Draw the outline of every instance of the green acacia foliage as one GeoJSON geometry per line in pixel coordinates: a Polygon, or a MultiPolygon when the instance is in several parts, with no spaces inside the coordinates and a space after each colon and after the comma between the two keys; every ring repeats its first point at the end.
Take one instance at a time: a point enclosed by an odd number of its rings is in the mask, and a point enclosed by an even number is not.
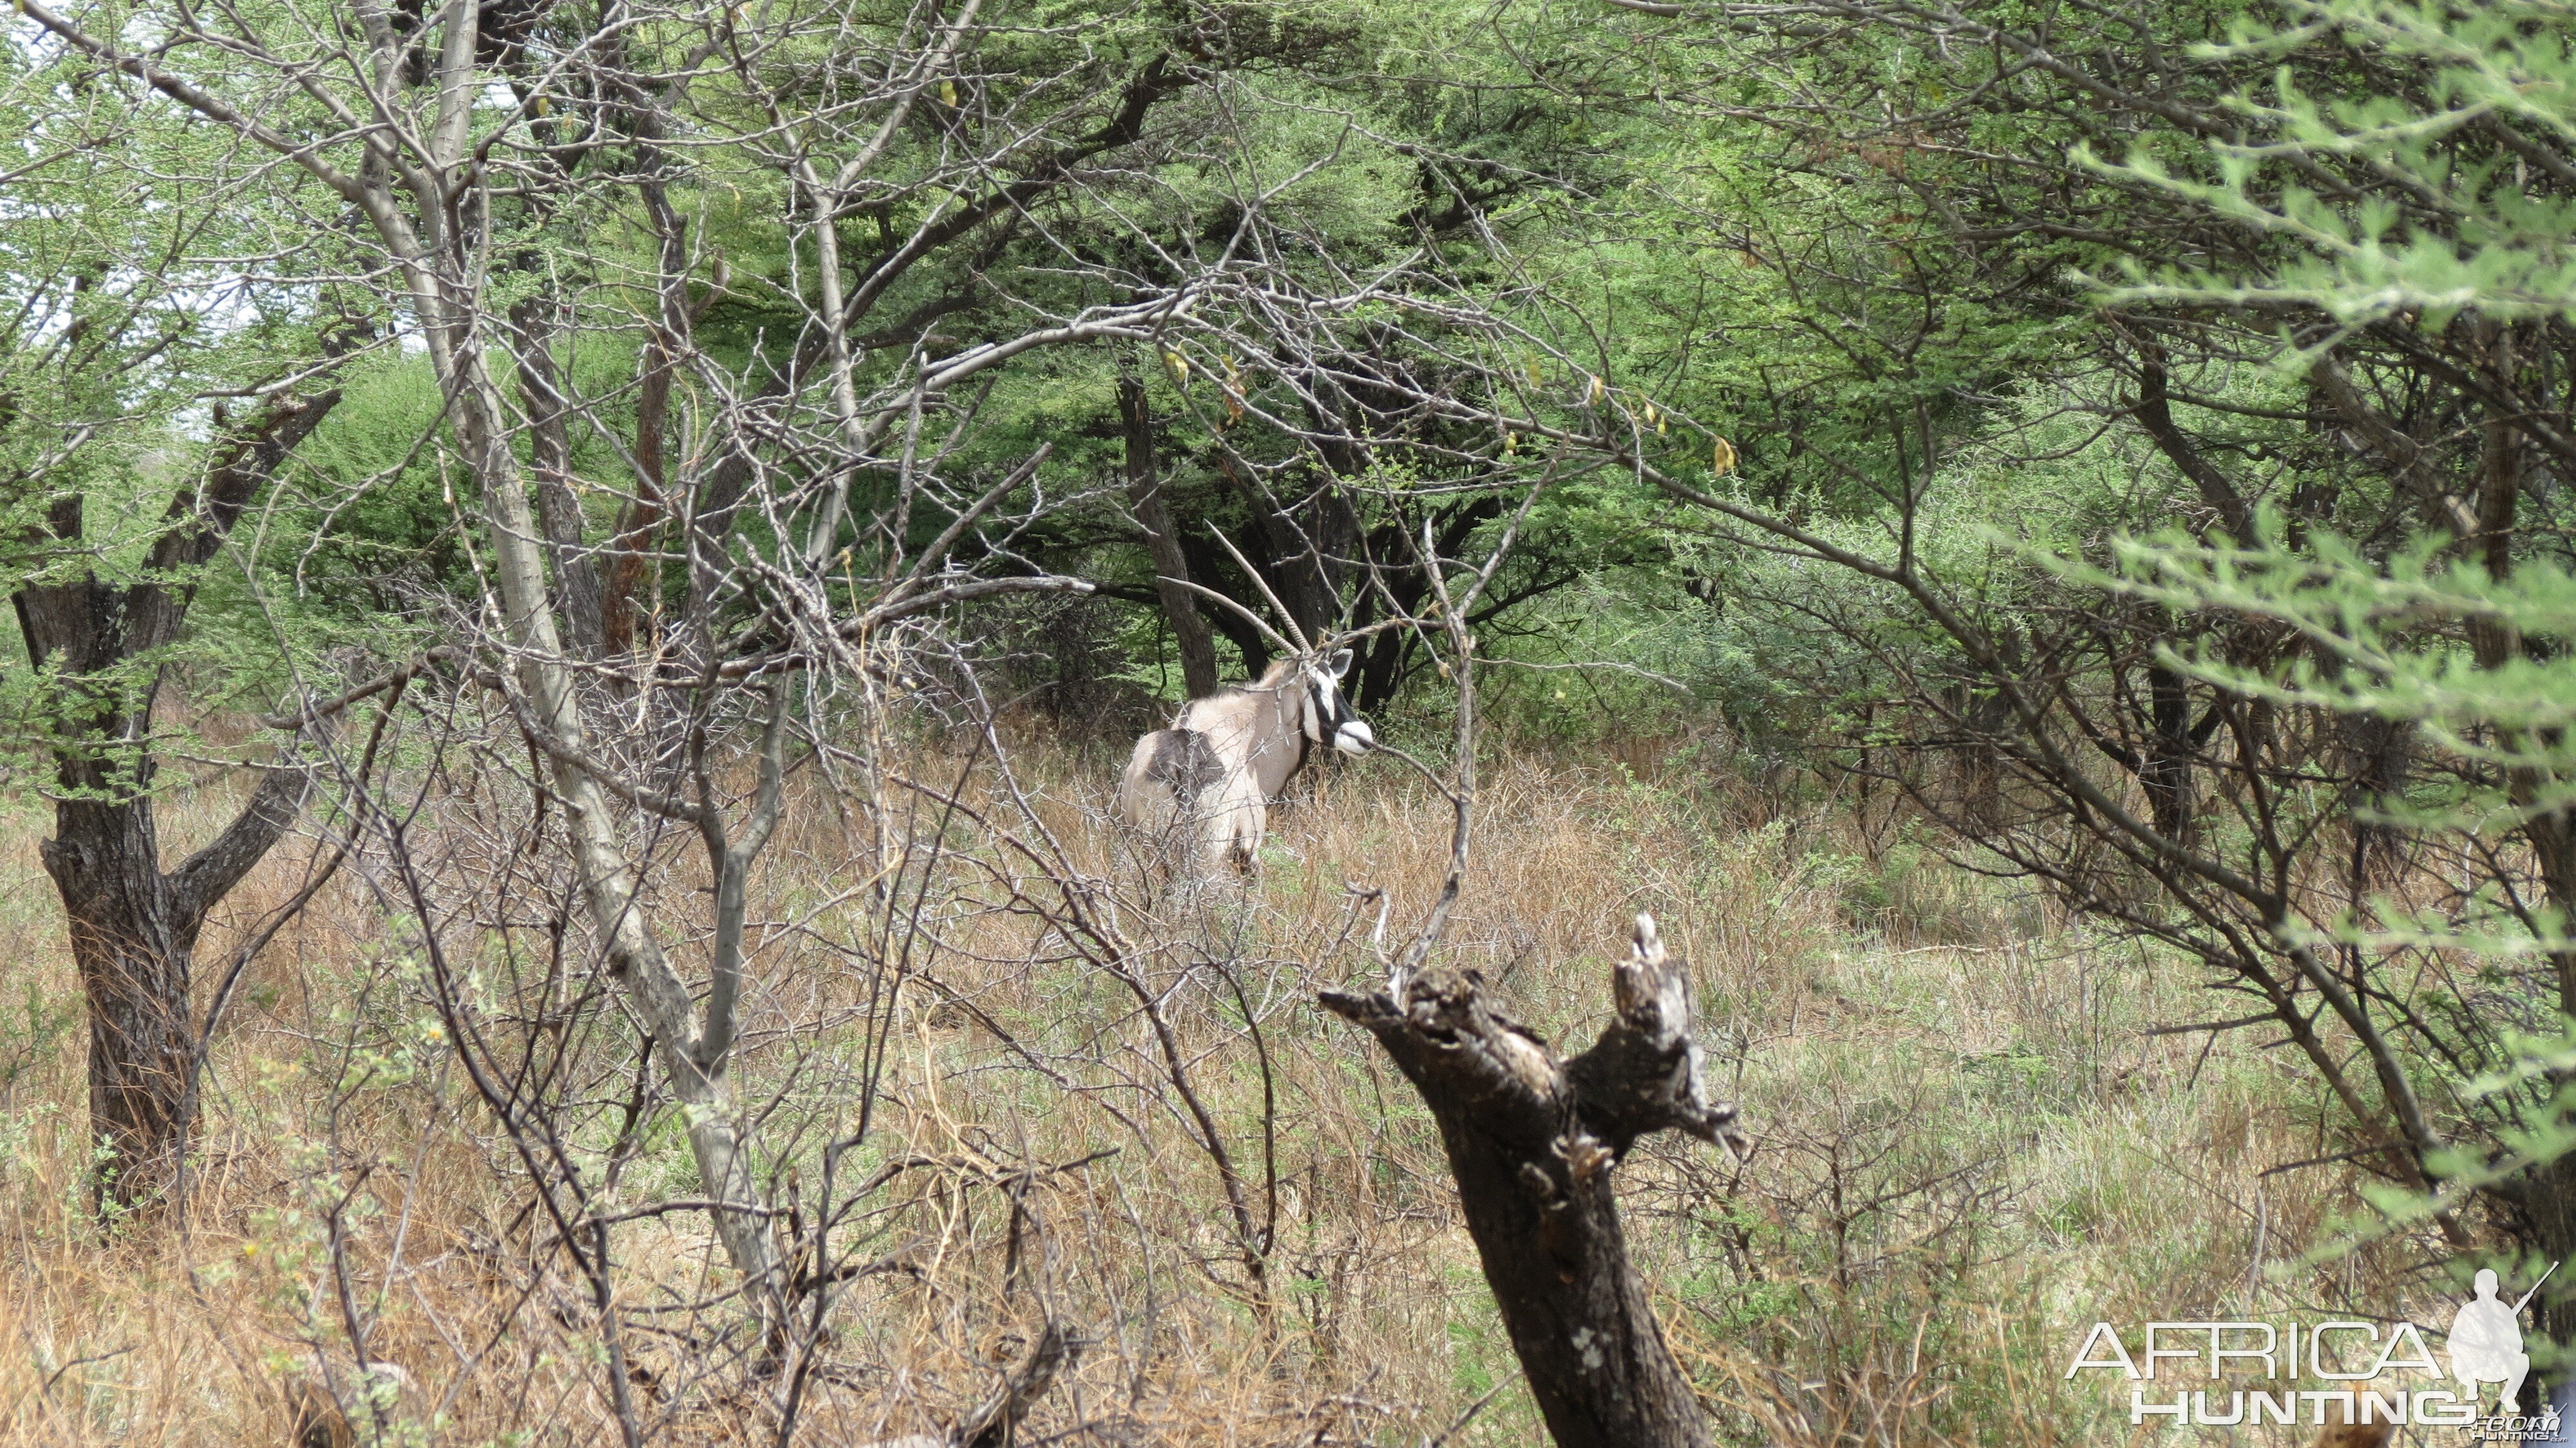
{"type": "Polygon", "coordinates": [[[1565,241],[1530,267],[1593,338],[1613,387],[1633,383],[1694,434],[1611,438],[1644,483],[1694,502],[1666,531],[1710,609],[1711,677],[1782,751],[1904,790],[1974,866],[2042,880],[2073,908],[2235,994],[2306,1064],[2324,1115],[2394,1192],[2555,1256],[2576,1248],[2550,1050],[2576,1000],[2560,933],[2576,888],[2556,734],[2528,708],[2556,695],[2570,467],[2569,188],[2576,179],[2564,12],[2554,7],[2218,4],[2106,14],[2043,5],[1845,0],[1796,15],[1732,6],[1622,22],[1653,63],[1665,126],[1641,132],[1630,185],[1562,202],[1565,241]]]}
{"type": "Polygon", "coordinates": [[[2576,60],[2558,7],[2507,4],[2454,12],[2381,4],[2323,4],[2296,11],[2296,27],[2241,30],[2219,54],[2274,58],[2335,42],[2404,70],[2414,83],[2398,95],[2321,94],[2290,66],[2239,100],[2249,133],[2210,145],[2198,176],[2143,156],[2118,169],[2257,231],[2273,249],[2271,265],[2140,271],[2114,294],[2124,305],[2229,308],[2318,323],[2283,328],[2282,368],[2328,370],[2342,335],[2380,332],[2428,361],[2457,355],[2470,448],[2392,432],[2371,439],[2423,512],[2416,527],[2355,541],[2266,518],[2242,549],[2165,539],[2121,546],[2126,585],[2164,608],[2278,630],[2284,644],[2259,662],[2201,649],[2184,663],[2216,688],[2401,739],[2422,757],[2410,776],[2365,805],[2371,826],[2489,862],[2457,894],[2433,900],[2392,880],[2318,926],[2316,946],[2366,959],[2460,961],[2498,991],[2433,1031],[2407,1069],[2495,1133],[2437,1151],[2438,1194],[2392,1207],[2406,1220],[2483,1188],[2520,1201],[2549,1249],[2566,1234],[2566,1156],[2576,1145],[2576,1092],[2567,1085],[2568,1035],[2576,1026],[2576,853],[2569,844],[2576,764],[2567,727],[2576,675],[2565,645],[2576,604],[2558,509],[2568,462],[2562,355],[2576,311],[2576,210],[2563,186],[2576,129],[2576,60]],[[2356,162],[2378,180],[2377,195],[2334,190],[2320,162],[2356,162]]]}
{"type": "MultiPolygon", "coordinates": [[[[495,34],[462,112],[488,144],[459,192],[460,256],[578,652],[610,658],[679,612],[749,655],[775,646],[790,574],[826,619],[847,618],[1006,478],[1006,494],[941,564],[978,579],[1079,577],[1096,596],[947,613],[963,635],[1172,692],[1170,605],[1137,511],[1155,484],[1193,582],[1314,629],[1371,625],[1354,692],[1375,709],[1426,668],[1424,550],[1455,560],[1514,537],[1470,626],[1507,662],[1630,667],[1499,676],[1497,708],[1536,730],[1664,722],[1676,679],[1715,704],[1750,753],[1896,789],[1975,867],[2036,880],[2090,920],[2233,996],[2302,1063],[2314,1112],[2366,1172],[2511,1243],[2576,1253],[2576,1179],[2546,1158],[2564,1105],[2545,1049],[2576,1000],[2566,625],[2576,435],[2576,75],[2563,6],[2220,0],[2110,12],[2023,0],[1829,0],[1817,5],[994,4],[946,38],[918,7],[860,1],[730,9],[540,4],[495,34]]],[[[7,53],[13,211],[0,243],[18,309],[0,348],[10,539],[74,493],[103,525],[79,560],[31,546],[16,567],[132,569],[167,492],[218,435],[211,400],[326,371],[338,408],[276,482],[184,650],[206,666],[473,627],[484,605],[476,498],[407,293],[336,192],[228,149],[159,92],[34,42],[7,53]]],[[[335,68],[340,5],[275,0],[223,11],[165,61],[359,171],[359,110],[432,117],[420,75],[361,83],[335,68]]],[[[1273,642],[1209,603],[1228,667],[1258,668],[1273,642]]],[[[144,23],[107,4],[78,12],[102,36],[144,23]]]]}
{"type": "MultiPolygon", "coordinates": [[[[214,468],[274,420],[276,405],[332,407],[330,360],[363,339],[321,290],[274,281],[327,268],[332,242],[301,225],[269,169],[168,108],[138,107],[92,64],[39,43],[0,48],[0,155],[7,158],[0,215],[0,547],[11,592],[89,588],[103,597],[152,585],[205,604],[178,639],[126,649],[103,637],[103,654],[80,662],[57,652],[31,666],[0,669],[0,748],[78,794],[60,768],[77,756],[99,766],[106,797],[149,791],[151,736],[100,722],[143,707],[174,669],[195,701],[268,707],[284,680],[276,627],[251,606],[240,551],[175,570],[152,561],[173,533],[197,526],[196,501],[214,468]]],[[[24,663],[27,639],[13,627],[8,652],[24,663]]],[[[168,711],[156,727],[181,729],[188,711],[168,711]]]]}
{"type": "Polygon", "coordinates": [[[2260,270],[2212,260],[2141,280],[2120,295],[2140,300],[2314,311],[2352,328],[2398,318],[2436,335],[2465,314],[2491,323],[2568,320],[2576,303],[2576,200],[2564,193],[2566,150],[2576,142],[2576,67],[2562,7],[2513,1],[2462,8],[2329,0],[2247,19],[2202,53],[2217,61],[2278,67],[2231,98],[2242,126],[2171,165],[2152,148],[2083,159],[2164,189],[2279,243],[2260,270]],[[2297,62],[2333,46],[2360,62],[2341,77],[2297,62]],[[2401,81],[2386,91],[2342,84],[2374,73],[2401,81]]]}

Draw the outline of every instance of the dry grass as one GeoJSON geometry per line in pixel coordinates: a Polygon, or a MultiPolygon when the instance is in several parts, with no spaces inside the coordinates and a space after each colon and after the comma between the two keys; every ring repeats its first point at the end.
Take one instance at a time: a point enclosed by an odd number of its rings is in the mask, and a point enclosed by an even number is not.
{"type": "MultiPolygon", "coordinates": [[[[1757,810],[1691,749],[1633,743],[1614,761],[1502,749],[1487,767],[1472,883],[1446,945],[1554,1040],[1585,1041],[1606,1007],[1605,964],[1628,915],[1651,908],[1697,969],[1709,1038],[1761,1148],[1747,1168],[1662,1142],[1622,1169],[1636,1252],[1730,1442],[2107,1442],[2108,1395],[2059,1375],[2083,1324],[2303,1305],[2397,1292],[2408,1245],[2280,1281],[2259,1271],[2316,1241],[2350,1186],[2334,1166],[2262,1177],[2265,1168],[2324,1154],[2320,1115],[2293,1071],[2234,1044],[2141,1029],[2217,1013],[2164,971],[2066,932],[2037,902],[1904,846],[1868,858],[1829,806],[1757,810]]],[[[1377,969],[1362,883],[1389,892],[1391,933],[1415,922],[1439,881],[1447,806],[1393,769],[1363,763],[1316,779],[1282,812],[1257,892],[1125,900],[1119,923],[1261,1232],[1249,1248],[1144,1006],[1010,901],[1029,877],[955,820],[896,994],[869,1003],[870,916],[851,903],[854,818],[808,798],[757,882],[768,898],[743,1078],[783,1200],[818,1209],[825,1141],[852,1132],[868,1072],[881,1071],[879,1109],[831,1187],[879,1181],[835,1239],[872,1268],[843,1291],[800,1441],[835,1444],[938,1428],[979,1397],[1050,1317],[1081,1333],[1087,1349],[1030,1426],[1065,1441],[1144,1444],[1531,1443],[1540,1435],[1461,1229],[1429,1119],[1365,1040],[1314,1009],[1313,992],[1377,969]]],[[[219,1043],[202,1181],[183,1214],[100,1241],[82,1217],[81,1049],[58,913],[32,848],[45,822],[21,813],[0,853],[0,908],[21,946],[0,1058],[0,1440],[17,1445],[280,1443],[285,1385],[301,1372],[346,1379],[353,1323],[414,1385],[382,1420],[388,1441],[451,1444],[617,1442],[600,1321],[529,1207],[524,1170],[438,1031],[419,966],[364,871],[334,887],[256,966],[249,1002],[219,1043]]],[[[679,1212],[624,1222],[612,1238],[630,1396],[656,1443],[770,1442],[768,1391],[724,1345],[723,1270],[701,1217],[679,1212]]],[[[1018,761],[1036,812],[1087,875],[1120,869],[1100,816],[1116,765],[1109,755],[1035,747],[1018,761]]],[[[566,1132],[600,1161],[633,1067],[632,1034],[603,995],[568,1046],[566,1132]]],[[[676,1123],[650,1120],[604,1201],[628,1209],[696,1192],[676,1123]]],[[[206,951],[294,887],[291,857],[246,886],[206,951]]],[[[497,916],[449,944],[508,979],[497,916]]],[[[221,801],[176,800],[172,847],[212,827],[221,801]]],[[[507,940],[541,937],[543,880],[530,876],[507,940]]],[[[664,882],[670,910],[686,913],[685,872],[664,882]]]]}

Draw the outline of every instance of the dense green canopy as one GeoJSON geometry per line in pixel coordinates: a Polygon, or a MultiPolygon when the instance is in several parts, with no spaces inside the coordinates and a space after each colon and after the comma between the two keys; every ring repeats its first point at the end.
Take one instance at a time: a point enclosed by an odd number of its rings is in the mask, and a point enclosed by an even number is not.
{"type": "MultiPolygon", "coordinates": [[[[66,810],[149,811],[158,755],[203,747],[152,702],[170,682],[206,717],[270,716],[251,747],[341,760],[334,809],[372,797],[376,744],[319,730],[316,699],[417,676],[498,699],[586,828],[618,809],[702,832],[716,912],[704,1008],[628,908],[607,832],[574,850],[600,934],[671,1074],[722,1104],[751,845],[726,838],[713,761],[732,761],[772,824],[783,730],[837,768],[862,703],[978,728],[1015,706],[1119,747],[1190,692],[1334,637],[1358,650],[1349,692],[1399,740],[1473,743],[1471,704],[1519,736],[1599,741],[1684,726],[1718,731],[1726,768],[1776,788],[1892,793],[1934,850],[2035,887],[2147,964],[2229,994],[2228,1025],[2280,1041],[2373,1189],[2359,1234],[2420,1226],[2547,1259],[2576,1255],[2568,1032],[2576,1015],[2576,490],[2576,19],[2556,0],[2202,0],[2125,9],[2051,1],[1061,0],[493,1],[260,0],[194,8],[25,0],[0,61],[0,509],[23,635],[0,680],[8,757],[66,810]]],[[[147,1157],[151,1126],[116,1120],[110,1156],[147,1157]]],[[[726,1238],[744,1272],[762,1272],[761,1226],[726,1238]]]]}

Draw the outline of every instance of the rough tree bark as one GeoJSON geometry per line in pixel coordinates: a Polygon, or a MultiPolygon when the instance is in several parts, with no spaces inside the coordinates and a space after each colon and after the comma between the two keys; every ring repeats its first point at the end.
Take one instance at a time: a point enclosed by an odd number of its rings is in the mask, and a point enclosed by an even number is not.
{"type": "Polygon", "coordinates": [[[1613,968],[1616,1018],[1590,1050],[1567,1063],[1485,1000],[1475,972],[1424,971],[1403,985],[1401,1003],[1387,994],[1322,993],[1325,1007],[1370,1030],[1423,1097],[1437,1121],[1485,1274],[1551,1435],[1559,1448],[1705,1448],[1712,1440],[1692,1387],[1672,1355],[1627,1253],[1612,1172],[1637,1138],[1665,1128],[1735,1145],[1735,1110],[1707,1101],[1700,1050],[1690,1039],[1690,989],[1685,964],[1665,953],[1650,916],[1638,916],[1633,954],[1613,968]]]}
{"type": "Polygon", "coordinates": [[[2146,669],[2149,691],[2148,728],[2137,776],[2149,802],[2151,822],[2158,833],[2185,849],[2194,845],[2197,807],[2191,712],[2186,677],[2178,671],[2156,662],[2146,669]]]}
{"type": "MultiPolygon", "coordinates": [[[[150,721],[160,681],[158,654],[177,639],[195,592],[193,578],[285,458],[334,409],[339,393],[280,398],[221,448],[198,486],[173,497],[138,582],[108,581],[91,568],[22,586],[13,599],[31,663],[59,677],[50,741],[56,776],[56,835],[40,845],[40,858],[61,897],[88,1013],[90,1133],[103,1147],[93,1186],[102,1211],[147,1205],[170,1183],[187,1150],[195,1042],[190,1010],[193,950],[207,914],[280,839],[299,811],[309,778],[299,769],[271,769],[218,838],[169,871],[162,870],[154,806],[150,721]]],[[[86,548],[82,497],[68,494],[51,502],[45,528],[56,548],[75,555],[86,548]]]]}
{"type": "Polygon", "coordinates": [[[1162,495],[1146,395],[1141,383],[1122,377],[1116,390],[1125,444],[1126,487],[1135,515],[1147,534],[1148,548],[1158,574],[1156,586],[1180,656],[1188,696],[1195,699],[1215,693],[1219,686],[1217,664],[1210,626],[1183,582],[1192,578],[1171,510],[1162,495]]]}

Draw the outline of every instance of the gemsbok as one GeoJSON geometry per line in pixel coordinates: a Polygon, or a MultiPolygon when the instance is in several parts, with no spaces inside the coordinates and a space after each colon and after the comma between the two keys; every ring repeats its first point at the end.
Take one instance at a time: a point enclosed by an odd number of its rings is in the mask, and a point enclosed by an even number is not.
{"type": "Polygon", "coordinates": [[[1186,703],[1168,728],[1145,734],[1136,744],[1119,789],[1117,807],[1121,820],[1143,833],[1177,869],[1196,879],[1210,878],[1228,861],[1245,876],[1253,873],[1270,805],[1317,747],[1327,745],[1344,754],[1363,754],[1376,746],[1372,730],[1349,707],[1339,682],[1351,666],[1352,653],[1296,654],[1272,664],[1258,680],[1186,703]]]}

